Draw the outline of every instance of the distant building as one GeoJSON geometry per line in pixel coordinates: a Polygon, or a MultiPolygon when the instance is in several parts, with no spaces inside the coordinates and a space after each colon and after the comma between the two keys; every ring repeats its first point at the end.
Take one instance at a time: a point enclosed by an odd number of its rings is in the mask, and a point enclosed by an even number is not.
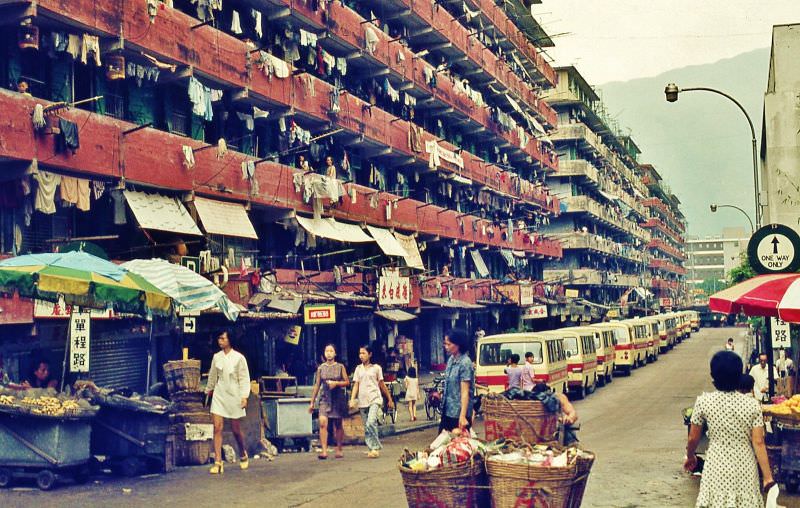
{"type": "Polygon", "coordinates": [[[774,26],[768,81],[764,101],[761,153],[762,167],[761,172],[762,186],[763,224],[780,223],[790,226],[800,233],[800,148],[800,113],[800,101],[798,85],[800,81],[800,68],[797,64],[800,53],[800,24],[774,26]]]}
{"type": "Polygon", "coordinates": [[[686,244],[686,253],[688,257],[686,266],[688,271],[687,282],[691,285],[698,286],[707,281],[715,281],[722,282],[726,281],[731,270],[741,264],[742,255],[746,250],[749,237],[744,228],[724,228],[722,235],[700,238],[696,237],[687,239],[686,244]]]}

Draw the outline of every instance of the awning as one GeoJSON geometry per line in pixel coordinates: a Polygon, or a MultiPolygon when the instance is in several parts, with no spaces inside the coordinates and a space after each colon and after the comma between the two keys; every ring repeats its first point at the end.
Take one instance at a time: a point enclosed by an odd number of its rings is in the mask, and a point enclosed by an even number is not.
{"type": "Polygon", "coordinates": [[[452,182],[464,185],[472,185],[473,181],[471,179],[461,176],[462,175],[453,174],[452,178],[450,179],[452,182]]]}
{"type": "Polygon", "coordinates": [[[646,289],[641,287],[635,287],[634,290],[640,298],[645,299],[645,300],[654,296],[653,293],[646,289]]]}
{"type": "Polygon", "coordinates": [[[312,235],[339,241],[343,242],[362,243],[367,243],[376,241],[372,237],[368,236],[359,226],[347,223],[339,222],[332,218],[317,219],[307,218],[300,216],[296,216],[296,220],[300,226],[312,235]]]}
{"type": "Polygon", "coordinates": [[[433,297],[429,298],[421,298],[422,302],[444,308],[467,309],[478,309],[485,308],[485,306],[464,301],[437,297],[433,297]]]}
{"type": "Polygon", "coordinates": [[[266,305],[269,308],[291,313],[298,313],[303,302],[303,299],[299,297],[285,298],[278,297],[270,299],[266,305]]]}
{"type": "Polygon", "coordinates": [[[373,312],[374,314],[390,321],[399,322],[409,321],[417,318],[417,316],[399,309],[384,309],[373,312]]]}
{"type": "Polygon", "coordinates": [[[149,193],[125,190],[124,195],[128,205],[140,226],[144,229],[148,229],[183,234],[202,236],[202,233],[183,204],[177,198],[166,196],[156,193],[149,193]]]}
{"type": "Polygon", "coordinates": [[[249,217],[243,204],[218,201],[199,197],[195,197],[194,204],[204,229],[209,234],[255,239],[259,239],[249,217]]]}
{"type": "Polygon", "coordinates": [[[477,274],[481,277],[488,277],[490,273],[488,268],[485,263],[480,253],[477,249],[472,249],[470,253],[476,269],[477,274]]]}
{"type": "Polygon", "coordinates": [[[618,201],[619,198],[615,195],[607,192],[603,190],[599,190],[600,194],[604,196],[608,200],[613,202],[618,201]]]}
{"type": "Polygon", "coordinates": [[[423,270],[426,270],[416,241],[412,235],[405,235],[395,232],[394,235],[397,240],[403,247],[407,253],[407,255],[404,259],[409,267],[423,270]]]}
{"type": "Polygon", "coordinates": [[[368,232],[375,240],[382,251],[388,256],[396,256],[405,258],[409,255],[406,250],[389,230],[371,226],[367,226],[368,232]]]}

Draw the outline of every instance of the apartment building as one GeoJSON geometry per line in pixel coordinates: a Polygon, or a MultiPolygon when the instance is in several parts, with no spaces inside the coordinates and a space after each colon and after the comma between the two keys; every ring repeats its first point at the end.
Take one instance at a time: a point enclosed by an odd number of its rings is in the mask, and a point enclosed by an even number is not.
{"type": "Polygon", "coordinates": [[[721,235],[702,238],[698,237],[688,238],[686,242],[686,251],[687,257],[686,266],[688,283],[695,286],[702,284],[708,281],[715,281],[723,283],[727,280],[730,271],[741,264],[743,257],[746,253],[749,237],[744,228],[724,228],[721,235]]]}
{"type": "MultiPolygon", "coordinates": [[[[494,331],[517,323],[522,310],[538,302],[558,307],[564,288],[542,272],[563,256],[563,238],[548,238],[543,229],[582,209],[592,232],[600,232],[613,243],[603,244],[624,287],[640,284],[640,248],[647,240],[646,230],[593,204],[609,200],[597,191],[588,202],[562,202],[543,182],[564,167],[544,135],[557,127],[559,116],[544,96],[559,80],[539,49],[553,43],[521,3],[483,0],[436,4],[405,0],[304,0],[151,1],[122,4],[105,0],[13,0],[1,6],[7,29],[0,36],[0,109],[0,163],[3,167],[3,198],[0,202],[0,250],[4,256],[74,247],[78,241],[115,260],[161,257],[195,266],[249,311],[235,324],[253,366],[269,374],[282,362],[302,378],[327,341],[339,345],[339,359],[354,364],[359,344],[370,340],[388,349],[410,343],[423,367],[443,364],[442,331],[454,325],[494,331]],[[327,305],[336,312],[334,324],[316,324],[302,313],[310,305],[327,305]]],[[[35,333],[36,347],[58,354],[66,313],[12,295],[5,299],[0,325],[15,342],[4,349],[25,355],[35,333]]],[[[121,319],[100,323],[101,337],[91,346],[123,358],[140,358],[147,353],[140,326],[121,319]]],[[[170,323],[156,328],[151,352],[158,362],[175,356],[178,344],[202,344],[223,325],[215,316],[199,316],[197,335],[180,335],[170,323]]],[[[616,145],[610,162],[630,174],[634,158],[616,145]]],[[[122,369],[105,381],[142,385],[141,374],[122,369]]],[[[618,183],[604,188],[641,214],[641,208],[618,183]]]]}

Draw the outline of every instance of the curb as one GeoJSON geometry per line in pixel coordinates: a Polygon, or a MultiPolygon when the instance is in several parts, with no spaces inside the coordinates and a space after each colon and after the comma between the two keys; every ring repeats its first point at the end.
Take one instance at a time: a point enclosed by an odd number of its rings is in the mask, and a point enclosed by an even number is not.
{"type": "Polygon", "coordinates": [[[394,425],[383,426],[379,427],[379,437],[387,437],[405,434],[407,433],[424,430],[431,428],[438,427],[440,421],[436,420],[426,421],[417,425],[398,428],[394,425]]]}

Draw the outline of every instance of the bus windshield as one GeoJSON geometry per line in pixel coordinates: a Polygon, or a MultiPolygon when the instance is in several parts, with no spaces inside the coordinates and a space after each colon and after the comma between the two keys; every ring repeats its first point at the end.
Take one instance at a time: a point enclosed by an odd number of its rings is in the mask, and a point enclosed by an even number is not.
{"type": "Polygon", "coordinates": [[[618,344],[629,344],[631,342],[628,328],[618,327],[614,329],[618,344]]]}
{"type": "Polygon", "coordinates": [[[525,362],[525,353],[529,352],[533,353],[533,364],[540,364],[543,362],[542,347],[542,342],[507,342],[505,343],[489,343],[480,345],[479,364],[482,366],[498,366],[505,365],[508,359],[513,354],[518,354],[520,359],[520,363],[525,362]]]}
{"type": "Polygon", "coordinates": [[[563,342],[563,346],[565,353],[569,356],[574,356],[579,354],[578,345],[578,341],[576,337],[564,337],[563,342]]]}

